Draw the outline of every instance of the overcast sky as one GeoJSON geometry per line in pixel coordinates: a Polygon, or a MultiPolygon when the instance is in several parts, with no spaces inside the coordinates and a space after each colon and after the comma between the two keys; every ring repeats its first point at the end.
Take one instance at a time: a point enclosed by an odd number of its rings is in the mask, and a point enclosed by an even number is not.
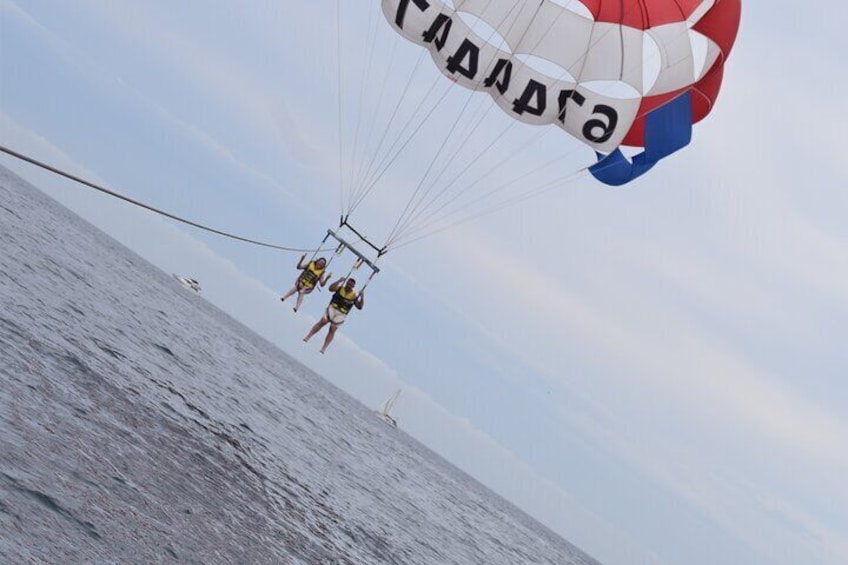
{"type": "MultiPolygon", "coordinates": [[[[3,157],[1,161],[169,273],[195,275],[212,301],[369,406],[377,408],[398,388],[405,390],[395,410],[402,428],[606,564],[834,564],[848,562],[848,347],[848,246],[844,94],[848,85],[840,2],[745,1],[740,35],[727,67],[724,87],[713,115],[695,127],[693,143],[630,186],[612,190],[583,175],[537,197],[388,253],[368,293],[366,309],[351,316],[326,356],[300,341],[330,297],[326,292],[311,295],[298,315],[277,299],[293,283],[298,256],[226,240],[158,218],[3,157]]],[[[356,225],[378,240],[384,237],[430,160],[420,152],[437,150],[469,93],[443,80],[416,46],[393,34],[374,1],[347,2],[337,31],[335,1],[273,2],[0,0],[0,143],[180,215],[241,235],[293,247],[314,247],[339,217],[339,129],[348,178],[367,160],[368,142],[380,138],[368,119],[386,114],[414,68],[412,94],[423,96],[431,83],[450,90],[437,112],[355,215],[356,225]],[[339,75],[344,117],[339,122],[339,75]],[[341,36],[342,72],[336,66],[341,36]]],[[[521,125],[503,134],[507,117],[496,107],[466,144],[484,172],[511,150],[486,147],[494,136],[530,149],[502,167],[497,179],[513,178],[560,155],[549,178],[564,177],[592,161],[592,153],[555,128],[530,145],[543,128],[521,125]]],[[[476,94],[472,109],[484,112],[488,96],[476,94]]]]}

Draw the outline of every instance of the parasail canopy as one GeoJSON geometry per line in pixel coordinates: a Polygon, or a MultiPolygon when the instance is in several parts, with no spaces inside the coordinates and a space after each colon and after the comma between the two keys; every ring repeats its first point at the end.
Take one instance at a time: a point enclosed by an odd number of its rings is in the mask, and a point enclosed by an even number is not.
{"type": "Polygon", "coordinates": [[[596,151],[602,163],[592,171],[603,183],[622,184],[641,174],[661,158],[687,145],[691,136],[691,125],[708,115],[720,88],[723,64],[734,42],[740,18],[740,0],[455,0],[452,6],[440,0],[382,0],[383,14],[398,33],[429,50],[435,64],[447,77],[466,88],[487,91],[499,107],[521,123],[555,125],[596,151]],[[617,149],[623,144],[647,149],[634,163],[628,163],[617,149]]]}
{"type": "Polygon", "coordinates": [[[648,171],[659,161],[690,143],[693,124],[704,118],[713,107],[721,85],[724,64],[735,40],[740,18],[741,0],[381,0],[380,4],[353,4],[337,0],[339,30],[369,9],[367,28],[360,19],[349,27],[353,43],[365,42],[361,48],[343,48],[339,31],[339,173],[342,190],[340,217],[343,225],[378,185],[385,195],[372,219],[394,221],[379,254],[551,189],[589,173],[607,185],[624,185],[648,171]],[[577,167],[565,171],[564,159],[583,147],[588,154],[577,167]],[[398,33],[420,49],[406,49],[396,41],[398,33]],[[343,77],[359,85],[342,93],[343,77]],[[389,34],[388,45],[378,46],[379,31],[389,34]],[[345,143],[344,129],[352,133],[345,143]]]}

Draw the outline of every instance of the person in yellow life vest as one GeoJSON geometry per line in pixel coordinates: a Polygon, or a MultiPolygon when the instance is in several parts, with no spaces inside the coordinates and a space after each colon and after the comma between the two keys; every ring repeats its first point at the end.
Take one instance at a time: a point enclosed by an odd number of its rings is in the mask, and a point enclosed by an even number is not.
{"type": "Polygon", "coordinates": [[[332,341],[339,326],[344,322],[352,307],[355,307],[360,310],[364,307],[364,290],[357,293],[354,289],[356,282],[353,278],[346,278],[342,277],[330,285],[329,289],[334,293],[323,317],[314,325],[302,340],[307,343],[311,337],[329,323],[330,327],[320,351],[323,355],[332,341]]]}
{"type": "Polygon", "coordinates": [[[304,264],[307,255],[303,255],[298,263],[297,268],[302,271],[296,280],[293,288],[286,293],[280,300],[284,301],[295,293],[299,294],[293,310],[297,312],[302,303],[304,296],[312,292],[317,285],[324,287],[333,273],[325,273],[326,261],[323,257],[304,264]]]}

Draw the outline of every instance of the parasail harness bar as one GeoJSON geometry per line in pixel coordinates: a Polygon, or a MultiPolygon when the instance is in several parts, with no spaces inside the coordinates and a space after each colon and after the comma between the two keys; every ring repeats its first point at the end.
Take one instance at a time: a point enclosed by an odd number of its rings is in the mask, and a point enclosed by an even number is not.
{"type": "MultiPolygon", "coordinates": [[[[337,233],[329,229],[327,231],[327,236],[334,238],[343,248],[348,250],[356,256],[360,262],[366,264],[372,270],[374,274],[378,273],[381,269],[375,264],[376,259],[372,261],[366,255],[359,251],[348,241],[337,233]]],[[[380,253],[380,248],[378,248],[364,238],[361,240],[377,251],[379,259],[380,253]]],[[[361,235],[348,225],[347,227],[359,236],[362,237],[361,235]]]]}
{"type": "MultiPolygon", "coordinates": [[[[377,254],[375,261],[388,252],[387,246],[379,247],[368,240],[367,237],[362,234],[351,225],[348,222],[348,215],[345,215],[340,218],[339,227],[340,229],[345,227],[355,234],[363,242],[373,249],[377,254]]],[[[337,239],[336,234],[331,234],[337,239]]],[[[376,267],[369,263],[369,266],[376,267]]]]}

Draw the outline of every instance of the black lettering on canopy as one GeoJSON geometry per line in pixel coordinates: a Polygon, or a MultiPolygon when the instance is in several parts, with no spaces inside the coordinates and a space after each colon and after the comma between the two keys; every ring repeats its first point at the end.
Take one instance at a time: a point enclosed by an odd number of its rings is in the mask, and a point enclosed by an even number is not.
{"type": "Polygon", "coordinates": [[[585,97],[575,90],[571,89],[566,90],[561,90],[559,95],[558,102],[559,113],[558,118],[561,123],[565,123],[567,108],[567,103],[569,99],[571,100],[579,106],[583,106],[586,100],[585,97]]]}
{"type": "Polygon", "coordinates": [[[457,72],[470,79],[474,79],[478,70],[479,54],[480,48],[467,38],[465,38],[462,43],[453,55],[447,58],[447,70],[454,74],[457,72]],[[467,65],[463,65],[467,61],[467,65]]]}
{"type": "Polygon", "coordinates": [[[489,75],[484,81],[484,86],[488,88],[494,85],[501,95],[503,95],[509,87],[513,65],[512,62],[507,59],[500,58],[495,65],[489,75]]]}
{"type": "Polygon", "coordinates": [[[546,101],[547,87],[543,84],[535,80],[531,79],[525,88],[520,98],[515,100],[513,104],[513,111],[518,114],[528,113],[538,116],[542,115],[546,108],[546,101]]]}
{"type": "Polygon", "coordinates": [[[440,13],[433,22],[428,30],[423,33],[424,42],[429,43],[435,43],[437,50],[441,50],[445,44],[452,25],[452,19],[444,13],[440,13]]]}
{"type": "MultiPolygon", "coordinates": [[[[400,28],[403,29],[404,22],[406,13],[410,0],[400,0],[396,14],[395,21],[396,25],[400,28]]],[[[431,5],[426,0],[411,0],[419,9],[422,12],[426,11],[431,5]]]]}
{"type": "Polygon", "coordinates": [[[585,138],[596,143],[603,143],[610,139],[614,132],[618,121],[618,115],[615,109],[606,105],[599,104],[594,106],[592,115],[599,114],[607,118],[607,121],[597,118],[587,121],[584,125],[582,132],[585,138]],[[597,129],[600,129],[600,134],[595,133],[597,129]]]}

